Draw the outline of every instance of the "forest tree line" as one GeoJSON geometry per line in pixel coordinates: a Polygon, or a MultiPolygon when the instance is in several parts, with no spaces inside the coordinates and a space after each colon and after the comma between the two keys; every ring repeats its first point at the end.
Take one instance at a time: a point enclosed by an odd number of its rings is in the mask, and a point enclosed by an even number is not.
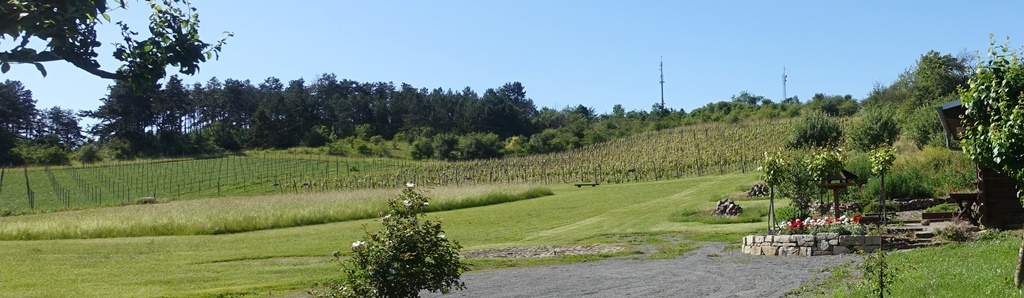
{"type": "Polygon", "coordinates": [[[780,101],[743,91],[725,101],[713,102],[689,112],[654,104],[650,110],[626,111],[616,104],[610,113],[598,115],[593,108],[581,104],[557,109],[545,107],[538,109],[520,82],[513,82],[478,93],[468,87],[461,90],[416,88],[408,84],[357,82],[326,73],[309,82],[299,79],[284,82],[272,77],[254,85],[250,80],[217,79],[186,85],[177,76],[138,91],[116,82],[96,110],[75,112],[57,107],[38,109],[29,90],[16,81],[0,82],[0,158],[1,164],[68,164],[73,157],[86,162],[98,160],[207,155],[255,149],[282,149],[300,146],[326,148],[326,152],[337,155],[390,156],[399,143],[409,147],[408,157],[417,159],[466,160],[569,150],[640,132],[705,122],[732,122],[750,118],[769,119],[799,116],[802,110],[818,110],[834,116],[850,116],[866,110],[888,110],[901,121],[902,130],[921,144],[935,141],[941,129],[930,107],[955,97],[956,88],[967,81],[969,59],[929,52],[890,85],[877,84],[867,98],[859,100],[849,95],[816,94],[806,103],[794,96],[780,101]],[[85,130],[79,124],[84,116],[99,121],[85,130]]]}

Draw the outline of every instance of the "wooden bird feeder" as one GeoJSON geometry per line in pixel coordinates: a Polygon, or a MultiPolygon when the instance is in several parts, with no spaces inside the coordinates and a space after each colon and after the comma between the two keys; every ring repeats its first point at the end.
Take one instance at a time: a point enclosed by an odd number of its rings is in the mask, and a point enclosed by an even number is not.
{"type": "Polygon", "coordinates": [[[848,171],[842,169],[839,173],[830,175],[829,174],[819,186],[823,188],[832,190],[834,199],[833,207],[835,214],[835,218],[840,218],[840,210],[839,206],[840,202],[840,190],[857,185],[853,182],[859,177],[848,171]]]}

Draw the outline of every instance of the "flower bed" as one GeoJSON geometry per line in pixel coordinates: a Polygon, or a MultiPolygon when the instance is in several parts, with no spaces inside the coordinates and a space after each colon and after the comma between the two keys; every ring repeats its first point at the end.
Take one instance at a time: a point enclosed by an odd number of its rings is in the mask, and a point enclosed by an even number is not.
{"type": "Polygon", "coordinates": [[[843,217],[838,218],[810,218],[785,221],[778,225],[777,235],[763,235],[747,236],[743,238],[742,249],[744,253],[755,255],[802,256],[829,255],[850,253],[859,250],[867,252],[872,252],[880,248],[881,237],[876,235],[865,235],[866,229],[860,224],[861,216],[843,217]]]}
{"type": "Polygon", "coordinates": [[[881,242],[881,237],[877,235],[841,235],[837,233],[819,233],[817,234],[773,235],[765,235],[747,236],[743,238],[742,251],[747,254],[758,255],[783,256],[810,256],[844,254],[859,251],[872,252],[880,248],[881,242]]]}
{"type": "Polygon", "coordinates": [[[863,235],[866,231],[864,227],[860,225],[861,217],[856,215],[852,217],[826,218],[808,218],[804,220],[799,219],[786,221],[778,224],[778,233],[791,235],[798,234],[835,233],[842,235],[863,235]]]}

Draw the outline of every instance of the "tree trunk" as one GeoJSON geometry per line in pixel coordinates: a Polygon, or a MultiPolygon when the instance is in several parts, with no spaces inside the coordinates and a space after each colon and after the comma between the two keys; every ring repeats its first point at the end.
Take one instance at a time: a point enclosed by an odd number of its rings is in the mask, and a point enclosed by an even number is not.
{"type": "Polygon", "coordinates": [[[1018,255],[1014,279],[1015,285],[1017,288],[1021,288],[1022,279],[1024,279],[1024,275],[1022,275],[1022,261],[1024,261],[1024,238],[1022,238],[1022,242],[1020,247],[1018,251],[1018,255]]]}

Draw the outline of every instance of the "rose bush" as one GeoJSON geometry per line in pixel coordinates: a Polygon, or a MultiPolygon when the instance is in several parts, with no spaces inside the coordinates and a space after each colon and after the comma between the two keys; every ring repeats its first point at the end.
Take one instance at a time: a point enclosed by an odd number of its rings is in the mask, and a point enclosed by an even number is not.
{"type": "Polygon", "coordinates": [[[352,257],[344,261],[344,275],[341,283],[326,284],[324,292],[310,291],[314,296],[323,297],[418,297],[421,290],[445,293],[466,287],[460,280],[461,273],[468,269],[467,265],[460,260],[459,252],[461,247],[457,242],[446,238],[439,221],[422,220],[424,207],[429,206],[428,199],[409,183],[406,188],[399,197],[388,199],[390,211],[381,215],[382,228],[377,232],[367,231],[366,237],[351,244],[352,257]]]}

